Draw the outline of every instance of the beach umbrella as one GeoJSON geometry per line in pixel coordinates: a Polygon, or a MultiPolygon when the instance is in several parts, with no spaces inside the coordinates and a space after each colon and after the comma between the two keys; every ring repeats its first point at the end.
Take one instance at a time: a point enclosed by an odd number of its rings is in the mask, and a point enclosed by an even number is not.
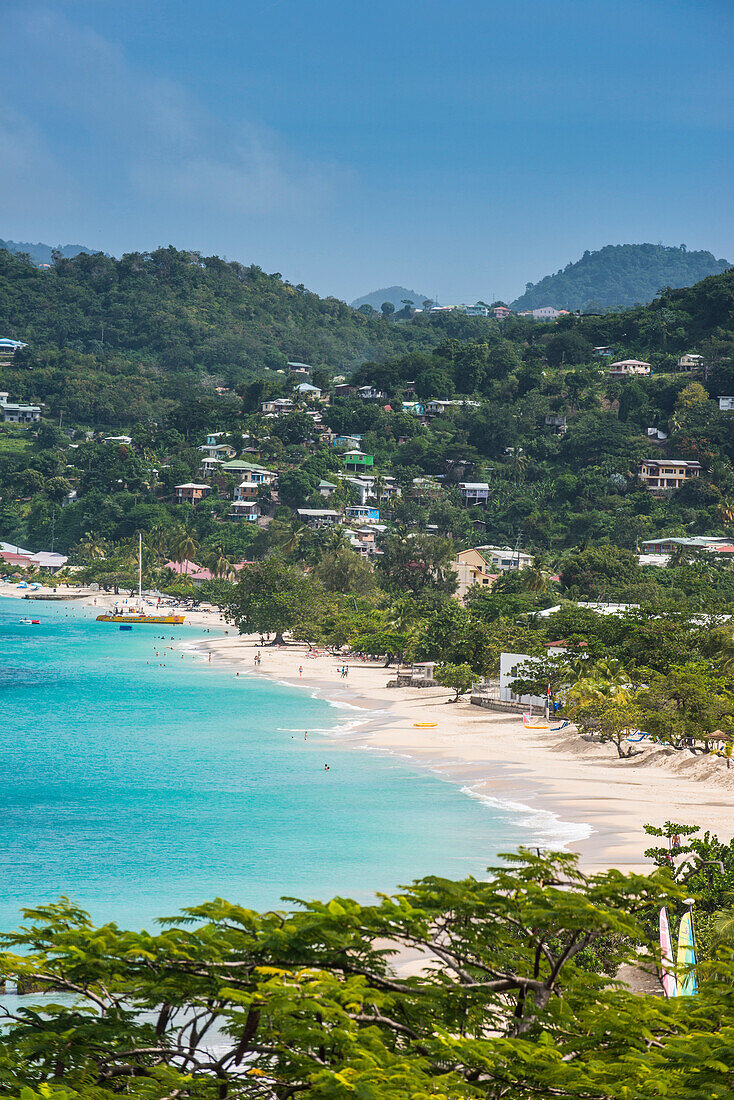
{"type": "Polygon", "coordinates": [[[673,968],[672,947],[667,910],[664,906],[660,911],[659,920],[659,925],[661,956],[662,984],[666,997],[670,998],[676,996],[678,991],[676,978],[673,968]]]}
{"type": "Polygon", "coordinates": [[[693,901],[686,898],[689,908],[682,918],[679,931],[677,956],[678,984],[677,996],[694,996],[698,991],[698,986],[695,967],[696,963],[695,938],[691,908],[693,901]]]}

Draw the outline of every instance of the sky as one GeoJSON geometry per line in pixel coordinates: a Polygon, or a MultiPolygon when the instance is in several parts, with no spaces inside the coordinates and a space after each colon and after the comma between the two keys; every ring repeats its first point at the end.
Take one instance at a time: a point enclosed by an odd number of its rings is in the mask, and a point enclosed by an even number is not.
{"type": "Polygon", "coordinates": [[[401,284],[446,303],[516,297],[530,283],[603,245],[649,241],[704,249],[734,261],[734,4],[729,0],[426,0],[359,3],[309,0],[0,0],[0,29],[4,57],[0,118],[0,237],[52,244],[82,244],[114,254],[171,244],[279,271],[292,282],[348,300],[386,285],[401,284]]]}

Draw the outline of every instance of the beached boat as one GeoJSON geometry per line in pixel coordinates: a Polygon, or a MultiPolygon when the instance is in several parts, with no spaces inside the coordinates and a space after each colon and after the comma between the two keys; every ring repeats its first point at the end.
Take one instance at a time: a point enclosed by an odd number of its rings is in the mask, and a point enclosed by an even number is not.
{"type": "Polygon", "coordinates": [[[185,619],[184,615],[178,614],[148,614],[143,606],[142,599],[142,535],[139,535],[139,572],[138,603],[136,607],[129,607],[125,606],[115,607],[112,612],[99,614],[95,621],[123,624],[131,624],[135,623],[155,625],[180,625],[184,623],[185,619]]]}

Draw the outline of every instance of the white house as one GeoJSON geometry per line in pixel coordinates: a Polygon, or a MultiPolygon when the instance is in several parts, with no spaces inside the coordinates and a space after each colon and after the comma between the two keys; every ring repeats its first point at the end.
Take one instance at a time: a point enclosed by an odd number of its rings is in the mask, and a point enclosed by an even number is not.
{"type": "Polygon", "coordinates": [[[557,320],[561,315],[565,315],[569,311],[559,310],[550,306],[546,306],[531,310],[531,312],[534,319],[542,321],[557,320]]]}
{"type": "Polygon", "coordinates": [[[611,363],[608,370],[608,374],[610,378],[620,378],[629,376],[644,375],[649,375],[651,372],[651,363],[632,359],[627,359],[611,363]]]}
{"type": "Polygon", "coordinates": [[[320,399],[322,395],[321,389],[307,382],[301,382],[294,387],[294,392],[304,398],[310,398],[316,400],[320,399]]]}
{"type": "Polygon", "coordinates": [[[677,365],[680,370],[691,371],[701,369],[705,361],[703,355],[692,353],[683,354],[678,360],[677,365]]]}
{"type": "Polygon", "coordinates": [[[262,414],[278,415],[289,412],[293,409],[293,400],[284,398],[275,398],[262,402],[261,407],[262,414]]]}
{"type": "Polygon", "coordinates": [[[734,411],[734,396],[720,396],[718,399],[718,406],[720,411],[734,411]]]}
{"type": "Polygon", "coordinates": [[[35,423],[40,420],[41,412],[41,406],[11,403],[8,400],[9,394],[6,392],[0,392],[0,410],[3,422],[7,423],[28,424],[35,423]]]}

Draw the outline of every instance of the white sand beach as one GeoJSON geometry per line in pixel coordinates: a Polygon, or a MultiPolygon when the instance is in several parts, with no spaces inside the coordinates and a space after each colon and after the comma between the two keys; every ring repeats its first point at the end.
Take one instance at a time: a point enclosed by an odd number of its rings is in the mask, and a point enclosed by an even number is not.
{"type": "MultiPolygon", "coordinates": [[[[355,708],[347,737],[351,745],[406,756],[463,787],[468,796],[519,806],[529,825],[528,840],[578,851],[584,867],[590,870],[614,866],[628,870],[650,870],[642,852],[653,843],[642,830],[645,823],[661,825],[667,820],[697,824],[727,840],[734,834],[734,774],[719,757],[700,757],[653,745],[630,760],[618,760],[614,747],[582,740],[572,727],[559,734],[525,729],[520,716],[471,706],[467,698],[453,704],[453,692],[440,688],[386,688],[395,671],[372,661],[310,655],[306,645],[291,643],[286,648],[260,647],[259,636],[238,636],[214,609],[186,612],[186,623],[203,628],[200,639],[183,643],[186,649],[219,667],[229,663],[233,673],[272,677],[335,703],[355,708]],[[350,671],[345,681],[338,671],[345,663],[350,671]],[[436,723],[433,727],[416,728],[415,723],[436,723]],[[204,632],[206,627],[217,629],[213,636],[204,632]]],[[[114,595],[85,592],[78,601],[102,609],[115,603],[114,595]]],[[[0,595],[23,596],[16,586],[0,585],[0,595]]]]}

